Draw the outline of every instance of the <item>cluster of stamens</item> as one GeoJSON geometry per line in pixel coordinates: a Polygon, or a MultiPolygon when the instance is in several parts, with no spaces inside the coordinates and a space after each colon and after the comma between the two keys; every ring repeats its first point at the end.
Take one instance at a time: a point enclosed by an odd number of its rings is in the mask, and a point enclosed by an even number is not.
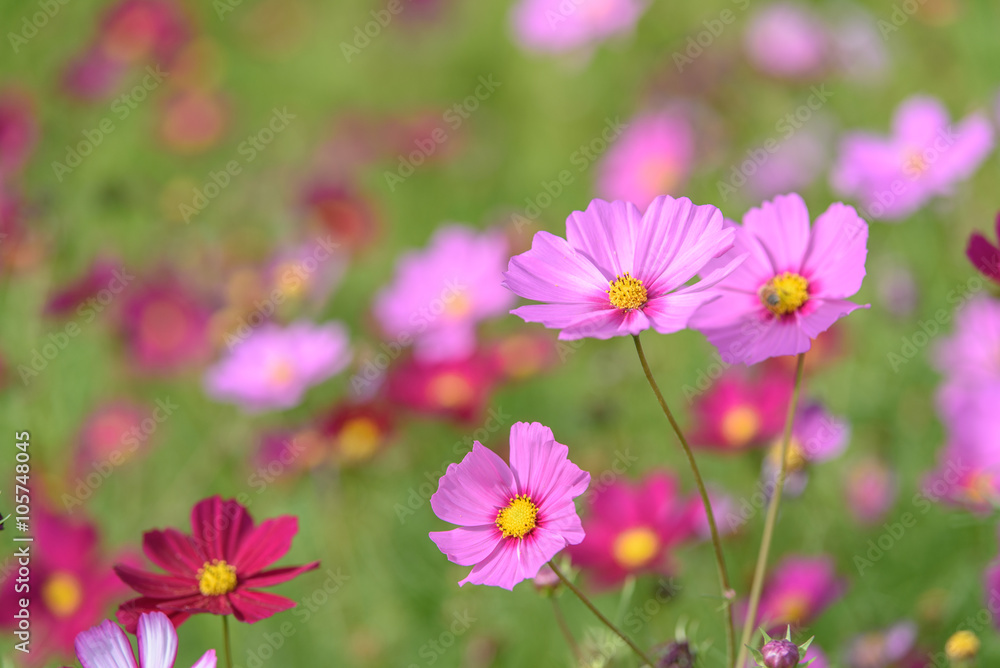
{"type": "Polygon", "coordinates": [[[783,316],[793,313],[803,306],[809,299],[809,283],[805,278],[798,274],[790,272],[785,272],[774,277],[762,286],[759,291],[760,298],[764,306],[772,313],[777,316],[783,316]]]}
{"type": "Polygon", "coordinates": [[[647,303],[648,299],[647,291],[641,280],[633,278],[627,271],[623,276],[616,276],[615,280],[611,282],[607,291],[611,304],[617,308],[624,310],[632,310],[641,308],[647,303]]]}
{"type": "Polygon", "coordinates": [[[236,568],[223,560],[216,559],[211,562],[205,562],[202,568],[198,570],[197,575],[199,582],[199,590],[203,596],[215,596],[227,594],[235,590],[237,582],[236,568]]]}
{"type": "Polygon", "coordinates": [[[538,508],[533,502],[529,496],[521,494],[512,498],[508,506],[500,510],[496,518],[496,525],[501,531],[504,538],[522,538],[532,531],[537,525],[538,508]]]}

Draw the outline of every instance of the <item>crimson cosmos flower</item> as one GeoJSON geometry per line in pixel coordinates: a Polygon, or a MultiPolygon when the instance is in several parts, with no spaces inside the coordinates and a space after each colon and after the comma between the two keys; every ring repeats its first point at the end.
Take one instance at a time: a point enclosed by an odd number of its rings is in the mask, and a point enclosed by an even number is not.
{"type": "Polygon", "coordinates": [[[199,502],[192,510],[192,537],[175,529],[155,530],[144,533],[143,550],[149,559],[169,573],[163,574],[146,572],[123,564],[116,565],[114,569],[120,579],[142,595],[123,604],[116,615],[130,633],[135,633],[142,612],[161,611],[168,615],[176,627],[193,614],[204,612],[219,615],[234,615],[238,621],[253,623],[296,606],[292,600],[255,589],[283,583],[319,566],[319,561],[302,566],[262,570],[286,554],[298,529],[296,516],[281,516],[256,525],[245,508],[234,500],[224,500],[217,496],[199,502]]]}

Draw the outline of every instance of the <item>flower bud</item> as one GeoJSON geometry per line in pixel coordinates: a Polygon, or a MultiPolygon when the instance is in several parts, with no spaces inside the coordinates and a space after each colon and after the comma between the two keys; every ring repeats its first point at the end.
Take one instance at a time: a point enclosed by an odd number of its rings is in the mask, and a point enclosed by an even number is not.
{"type": "Polygon", "coordinates": [[[762,647],[761,651],[765,668],[794,668],[799,665],[800,657],[799,647],[790,640],[773,640],[767,643],[762,647]]]}

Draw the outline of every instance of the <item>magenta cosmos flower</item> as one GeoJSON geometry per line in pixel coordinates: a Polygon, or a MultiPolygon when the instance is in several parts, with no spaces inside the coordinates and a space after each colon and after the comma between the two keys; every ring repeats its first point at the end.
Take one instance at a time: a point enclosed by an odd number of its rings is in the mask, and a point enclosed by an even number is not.
{"type": "Polygon", "coordinates": [[[272,324],[266,324],[253,331],[245,340],[235,346],[231,353],[206,371],[204,382],[207,393],[216,400],[235,403],[248,412],[292,408],[300,403],[307,389],[329,378],[344,369],[351,359],[347,330],[338,322],[316,325],[306,322],[296,322],[285,328],[272,324]]]}
{"type": "Polygon", "coordinates": [[[460,464],[450,464],[431,500],[432,509],[439,518],[460,526],[449,531],[430,532],[430,538],[452,563],[475,567],[459,584],[471,583],[498,586],[509,590],[523,580],[535,577],[541,567],[567,546],[580,543],[585,535],[573,500],[588,488],[591,476],[568,460],[568,447],[555,441],[552,431],[539,423],[518,422],[512,426],[510,434],[510,467],[497,455],[476,441],[460,464]]]}
{"type": "Polygon", "coordinates": [[[731,273],[744,260],[743,256],[730,256],[695,284],[685,285],[712,260],[732,248],[734,231],[723,228],[722,213],[712,205],[695,206],[689,199],[660,196],[653,201],[643,215],[631,202],[593,200],[585,212],[573,212],[567,220],[567,240],[543,231],[535,234],[530,250],[512,258],[503,284],[519,296],[546,303],[523,306],[511,312],[528,322],[539,322],[550,328],[561,329],[559,339],[570,340],[588,337],[602,339],[629,334],[635,335],[651,327],[662,334],[672,333],[687,327],[690,316],[699,306],[718,295],[708,290],[731,273]]]}
{"type": "Polygon", "coordinates": [[[464,422],[473,422],[482,415],[494,390],[501,379],[498,366],[492,356],[483,351],[477,351],[468,358],[430,363],[422,363],[411,357],[395,363],[390,367],[385,383],[384,394],[390,404],[427,416],[448,418],[464,422]]]}
{"type": "MultiPolygon", "coordinates": [[[[10,557],[10,570],[0,587],[0,629],[17,629],[17,620],[14,616],[19,607],[19,599],[26,598],[30,600],[32,651],[24,657],[26,666],[45,666],[53,656],[72,655],[75,637],[104,618],[111,608],[127,596],[129,590],[111,573],[111,559],[125,557],[120,554],[114,557],[103,552],[100,547],[97,527],[77,514],[76,518],[54,513],[45,504],[37,503],[32,507],[34,546],[32,553],[30,590],[18,591],[17,560],[10,557]]],[[[81,503],[79,499],[66,494],[62,500],[70,508],[81,503]]],[[[8,521],[6,530],[9,535],[12,523],[8,521]]]]}
{"type": "MultiPolygon", "coordinates": [[[[1000,282],[1000,247],[995,245],[979,232],[974,232],[970,237],[966,252],[969,259],[972,263],[982,274],[995,281],[1000,282]]],[[[995,225],[995,235],[1000,239],[1000,215],[998,213],[995,225]]]]}
{"type": "Polygon", "coordinates": [[[727,363],[755,364],[771,357],[797,354],[809,350],[813,340],[841,317],[862,307],[845,299],[859,291],[866,272],[868,226],[851,207],[835,202],[815,222],[811,229],[808,209],[799,194],[791,194],[777,197],[746,213],[742,226],[733,225],[736,235],[734,250],[708,266],[708,272],[727,262],[737,253],[749,255],[745,262],[720,282],[711,293],[720,297],[707,303],[691,317],[691,326],[705,334],[727,363]]]}
{"type": "Polygon", "coordinates": [[[627,576],[645,573],[671,573],[676,565],[671,562],[671,548],[695,536],[695,517],[691,511],[692,505],[681,496],[676,480],[669,474],[657,472],[648,475],[637,486],[618,481],[603,488],[588,499],[589,512],[584,527],[587,536],[581,543],[568,549],[574,564],[591,572],[597,584],[604,586],[618,586],[627,576]]]}
{"type": "Polygon", "coordinates": [[[643,210],[659,195],[676,193],[682,190],[687,181],[693,163],[695,148],[694,132],[688,119],[678,110],[646,113],[632,119],[623,133],[610,148],[599,164],[596,187],[597,194],[604,199],[630,201],[643,210]]]}
{"type": "MultiPolygon", "coordinates": [[[[141,615],[137,628],[138,650],[138,665],[135,659],[130,641],[120,627],[108,620],[78,635],[75,641],[76,656],[85,668],[174,668],[178,646],[177,633],[169,618],[159,611],[141,615]]],[[[217,660],[215,650],[208,650],[191,668],[216,668],[217,660]]]]}
{"type": "Polygon", "coordinates": [[[506,312],[514,300],[509,292],[503,289],[500,281],[504,263],[509,254],[508,245],[502,234],[495,232],[478,233],[470,228],[453,225],[438,229],[426,249],[409,253],[400,258],[393,283],[381,291],[375,300],[374,313],[386,335],[403,345],[414,344],[414,354],[419,360],[429,362],[468,357],[476,348],[476,325],[483,320],[506,312]]]}
{"type": "Polygon", "coordinates": [[[540,52],[560,52],[586,50],[612,37],[632,34],[639,19],[649,6],[642,0],[557,0],[521,0],[512,10],[511,21],[515,39],[525,50],[540,52]]]}
{"type": "Polygon", "coordinates": [[[742,369],[730,369],[705,394],[698,397],[694,403],[695,429],[690,441],[695,445],[732,453],[744,451],[747,447],[766,444],[781,433],[793,387],[791,376],[782,370],[766,369],[761,374],[751,375],[742,369]]]}
{"type": "Polygon", "coordinates": [[[244,507],[234,500],[224,500],[217,496],[200,501],[193,509],[191,515],[192,535],[188,536],[175,529],[153,530],[143,535],[143,549],[148,559],[168,572],[164,574],[148,572],[123,564],[113,567],[119,578],[142,595],[123,604],[117,614],[118,620],[134,633],[142,612],[161,611],[168,615],[176,627],[194,613],[233,614],[238,621],[253,623],[294,607],[295,601],[258,590],[288,581],[319,566],[319,561],[302,566],[264,570],[287,553],[298,530],[298,519],[293,516],[281,516],[256,525],[244,507]]]}
{"type": "Polygon", "coordinates": [[[871,217],[897,221],[915,212],[936,196],[949,196],[956,184],[972,175],[993,148],[994,138],[992,127],[984,114],[974,114],[954,126],[950,122],[947,111],[937,99],[925,96],[915,96],[903,102],[894,115],[892,136],[885,137],[859,132],[846,135],[841,142],[840,153],[831,173],[831,182],[835,190],[846,196],[856,197],[871,217]]]}
{"type": "Polygon", "coordinates": [[[757,625],[774,632],[783,631],[787,625],[806,625],[842,595],[846,585],[836,574],[832,559],[827,557],[804,557],[795,555],[784,558],[775,568],[763,586],[758,613],[757,625]]]}
{"type": "MultiPolygon", "coordinates": [[[[209,327],[210,312],[208,306],[199,296],[173,277],[161,277],[135,288],[129,285],[125,288],[126,296],[121,315],[121,326],[132,361],[142,371],[168,373],[201,362],[210,354],[209,327]]],[[[106,296],[99,292],[95,304],[93,298],[86,303],[97,313],[107,304],[106,296]]]]}

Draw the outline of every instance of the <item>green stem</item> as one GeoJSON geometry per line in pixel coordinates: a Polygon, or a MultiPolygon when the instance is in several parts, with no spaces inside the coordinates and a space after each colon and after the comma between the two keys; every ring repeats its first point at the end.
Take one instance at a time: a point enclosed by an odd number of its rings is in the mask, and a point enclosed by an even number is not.
{"type": "Polygon", "coordinates": [[[580,589],[577,588],[562,572],[558,567],[553,560],[549,562],[549,565],[565,586],[577,596],[603,624],[622,639],[643,662],[651,668],[655,668],[655,663],[623,632],[608,619],[599,610],[580,589]]]}
{"type": "Polygon", "coordinates": [[[573,655],[577,665],[582,665],[583,659],[581,652],[562,612],[554,593],[550,595],[553,608],[553,612],[560,630],[566,641],[573,655]]]}
{"type": "Polygon", "coordinates": [[[769,552],[787,471],[787,454],[791,438],[792,428],[800,394],[803,373],[805,353],[800,353],[797,359],[793,394],[788,409],[780,453],[779,471],[774,491],[769,502],[762,539],[757,560],[751,589],[747,614],[742,632],[739,653],[736,666],[744,666],[757,614],[769,552]]]}
{"type": "Polygon", "coordinates": [[[633,335],[636,351],[648,382],[673,429],[686,455],[704,507],[710,530],[722,595],[725,603],[727,650],[727,665],[732,665],[734,650],[734,630],[731,604],[734,594],[729,581],[722,546],[709,496],[692,451],[680,427],[668,406],[651,372],[638,335],[633,335]]]}
{"type": "Polygon", "coordinates": [[[227,668],[233,668],[232,657],[228,619],[229,619],[228,615],[223,615],[222,618],[223,630],[224,650],[227,668]]]}

